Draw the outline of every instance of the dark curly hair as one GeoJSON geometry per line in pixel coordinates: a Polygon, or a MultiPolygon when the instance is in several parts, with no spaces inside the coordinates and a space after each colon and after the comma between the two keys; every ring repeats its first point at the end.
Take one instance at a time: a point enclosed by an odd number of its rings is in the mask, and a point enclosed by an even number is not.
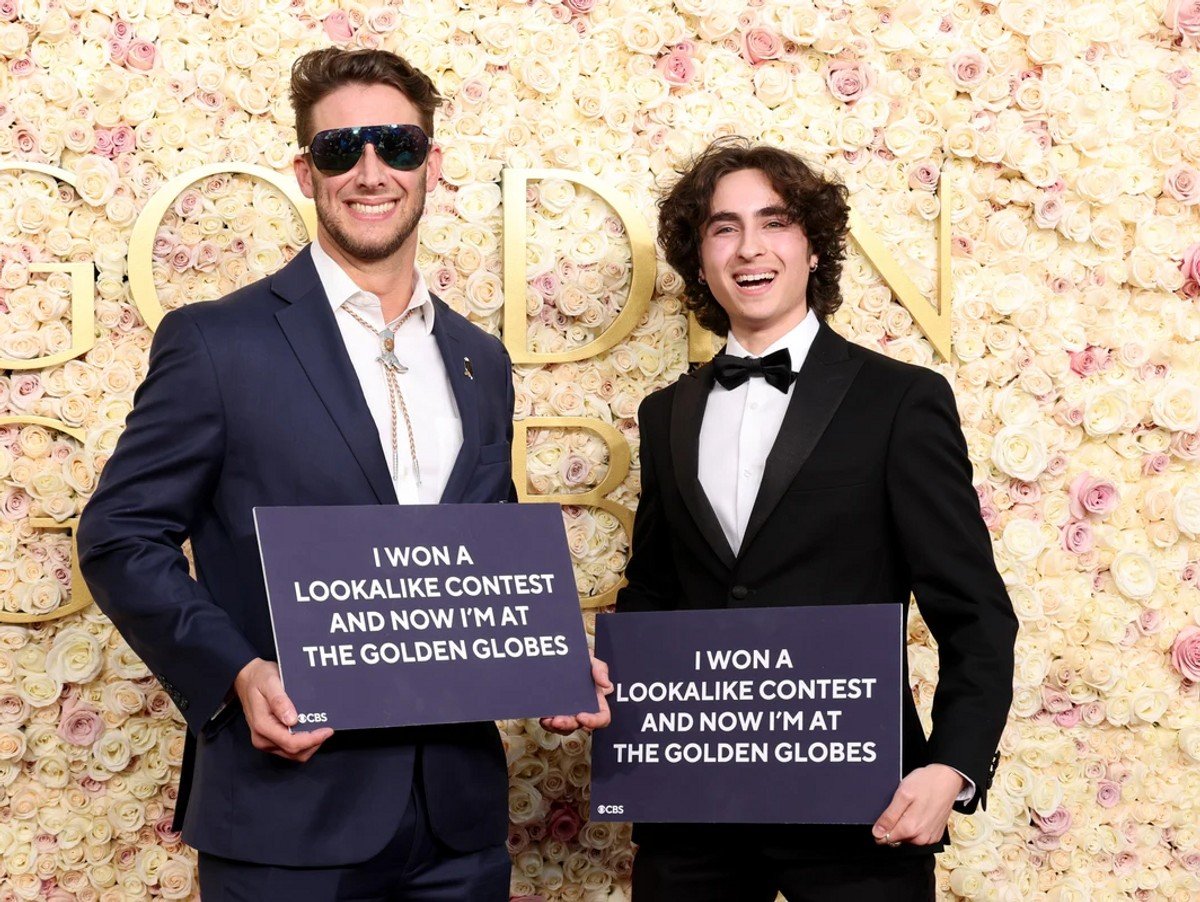
{"type": "Polygon", "coordinates": [[[700,277],[702,232],[711,212],[711,202],[718,181],[727,174],[748,169],[762,171],[784,203],[792,220],[801,225],[818,262],[807,283],[807,305],[822,321],[840,307],[839,281],[844,257],[849,211],[846,187],[820,177],[802,158],[779,148],[753,144],[740,136],[715,140],[680,173],[680,177],[659,203],[659,241],[667,261],[685,281],[684,303],[702,326],[719,335],[727,334],[730,324],[727,314],[700,277]]]}
{"type": "Polygon", "coordinates": [[[422,128],[432,140],[434,112],[444,100],[429,77],[396,54],[382,50],[359,49],[354,50],[329,47],[305,53],[294,61],[291,71],[290,97],[294,112],[299,146],[309,145],[313,137],[312,110],[316,103],[332,92],[348,84],[364,85],[383,84],[395,88],[409,100],[420,114],[422,128]]]}

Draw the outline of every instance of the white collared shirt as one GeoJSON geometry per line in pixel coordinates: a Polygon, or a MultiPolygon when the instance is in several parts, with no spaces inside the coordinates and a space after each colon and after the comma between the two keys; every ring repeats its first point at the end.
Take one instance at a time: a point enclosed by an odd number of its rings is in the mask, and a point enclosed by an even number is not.
{"type": "Polygon", "coordinates": [[[399,375],[399,383],[412,424],[421,481],[418,487],[403,415],[397,404],[396,417],[397,465],[392,467],[392,419],[383,367],[378,361],[382,340],[347,313],[347,305],[378,332],[385,326],[379,297],[361,289],[314,238],[311,247],[313,263],[330,304],[369,409],[374,420],[399,504],[439,502],[462,444],[462,426],[450,381],[433,333],[435,310],[428,288],[420,272],[414,269],[412,296],[408,309],[415,311],[395,333],[395,355],[409,371],[399,375]]]}
{"type": "MultiPolygon", "coordinates": [[[[762,480],[767,458],[775,442],[795,386],[794,382],[783,393],[759,377],[753,377],[730,391],[715,383],[707,402],[700,431],[698,478],[733,552],[738,554],[762,480]]],[[[818,332],[819,321],[811,309],[801,322],[759,355],[753,355],[743,348],[731,332],[724,353],[738,357],[764,356],[784,348],[789,351],[793,373],[800,369],[818,332]]]]}

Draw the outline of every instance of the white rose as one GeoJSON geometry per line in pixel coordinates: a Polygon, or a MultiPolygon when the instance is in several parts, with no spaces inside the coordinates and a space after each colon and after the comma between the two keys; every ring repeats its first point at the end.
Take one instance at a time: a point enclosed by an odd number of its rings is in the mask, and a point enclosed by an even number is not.
{"type": "Polygon", "coordinates": [[[1086,432],[1093,437],[1109,435],[1123,430],[1129,420],[1133,410],[1128,391],[1124,387],[1112,386],[1100,390],[1085,400],[1083,425],[1086,432]]]}
{"type": "Polygon", "coordinates": [[[1034,482],[1044,470],[1048,462],[1049,456],[1043,440],[1036,430],[1029,426],[1007,426],[999,431],[994,437],[992,447],[992,462],[1002,473],[1027,482],[1034,482]]]}
{"type": "Polygon", "coordinates": [[[1119,591],[1128,598],[1137,601],[1147,600],[1153,593],[1157,584],[1157,575],[1153,561],[1145,554],[1135,551],[1122,551],[1115,556],[1109,568],[1119,591]]]}
{"type": "Polygon", "coordinates": [[[1172,507],[1172,512],[1175,524],[1180,531],[1192,538],[1200,537],[1200,486],[1193,484],[1186,484],[1175,495],[1172,507]]]}
{"type": "Polygon", "coordinates": [[[1200,431],[1200,388],[1193,384],[1179,380],[1173,380],[1155,393],[1151,405],[1152,419],[1156,424],[1173,431],[1190,432],[1200,431]]]}

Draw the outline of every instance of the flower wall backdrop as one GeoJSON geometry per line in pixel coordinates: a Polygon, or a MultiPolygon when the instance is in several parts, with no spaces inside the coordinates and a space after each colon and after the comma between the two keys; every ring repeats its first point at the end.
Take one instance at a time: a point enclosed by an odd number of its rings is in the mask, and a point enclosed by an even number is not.
{"type": "MultiPolygon", "coordinates": [[[[36,172],[0,172],[0,357],[28,361],[71,346],[71,277],[37,263],[95,262],[95,344],[78,360],[0,373],[0,417],[46,417],[76,432],[26,422],[0,426],[0,611],[51,612],[68,600],[72,573],[67,533],[34,527],[32,520],[69,524],[93,487],[143,375],[150,338],[126,282],[131,228],[140,210],[169,179],[208,163],[239,162],[287,172],[295,145],[286,91],[289,64],[302,51],[328,44],[396,49],[431,75],[450,100],[439,120],[446,181],[430,200],[419,263],[437,292],[487,330],[501,326],[502,168],[549,167],[593,173],[653,220],[653,197],[675,168],[714,136],[735,133],[796,149],[845,180],[858,213],[891,246],[920,288],[934,295],[935,219],[948,215],[952,229],[954,362],[941,361],[869,263],[852,253],[834,326],[856,342],[939,369],[954,381],[985,519],[1022,625],[1012,714],[987,811],[951,821],[955,845],[940,858],[939,885],[946,898],[1191,899],[1200,894],[1200,249],[1200,1],[1109,2],[594,0],[417,0],[375,7],[342,0],[0,0],[0,164],[41,163],[71,172],[78,189],[36,172]],[[953,203],[940,211],[936,187],[948,178],[953,203]]],[[[0,899],[181,899],[195,895],[193,855],[169,828],[184,734],[170,701],[96,608],[41,624],[0,626],[0,899]]],[[[547,735],[532,722],[507,722],[515,894],[565,900],[624,898],[631,862],[628,827],[586,823],[588,739],[547,735]]],[[[629,286],[631,259],[622,224],[603,200],[565,180],[534,182],[527,198],[529,348],[549,352],[583,345],[615,318],[629,286]]],[[[282,193],[244,175],[212,175],[175,197],[152,246],[153,273],[163,307],[216,296],[275,270],[305,242],[303,225],[282,193]]],[[[517,415],[598,417],[637,445],[637,402],[685,371],[688,345],[677,276],[661,266],[648,316],[616,348],[577,363],[517,368],[517,415]]],[[[532,492],[579,491],[598,484],[608,466],[603,444],[586,430],[530,430],[528,481],[532,492]]],[[[628,544],[614,516],[583,507],[563,508],[582,594],[595,596],[616,584],[628,544]]],[[[910,625],[913,689],[927,711],[936,680],[936,649],[918,617],[910,625]]],[[[637,466],[613,499],[636,505],[637,466]]]]}

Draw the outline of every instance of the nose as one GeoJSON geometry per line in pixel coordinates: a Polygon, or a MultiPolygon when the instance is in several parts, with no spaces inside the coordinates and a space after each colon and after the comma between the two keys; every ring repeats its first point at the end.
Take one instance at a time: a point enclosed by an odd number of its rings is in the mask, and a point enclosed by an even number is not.
{"type": "Polygon", "coordinates": [[[385,177],[386,165],[378,157],[375,146],[368,142],[363,149],[363,153],[355,169],[356,177],[356,183],[361,186],[379,186],[385,184],[385,177]]]}
{"type": "Polygon", "coordinates": [[[761,255],[764,251],[764,246],[760,230],[755,226],[751,225],[743,229],[741,233],[741,239],[738,245],[737,252],[742,259],[749,260],[761,255]]]}

